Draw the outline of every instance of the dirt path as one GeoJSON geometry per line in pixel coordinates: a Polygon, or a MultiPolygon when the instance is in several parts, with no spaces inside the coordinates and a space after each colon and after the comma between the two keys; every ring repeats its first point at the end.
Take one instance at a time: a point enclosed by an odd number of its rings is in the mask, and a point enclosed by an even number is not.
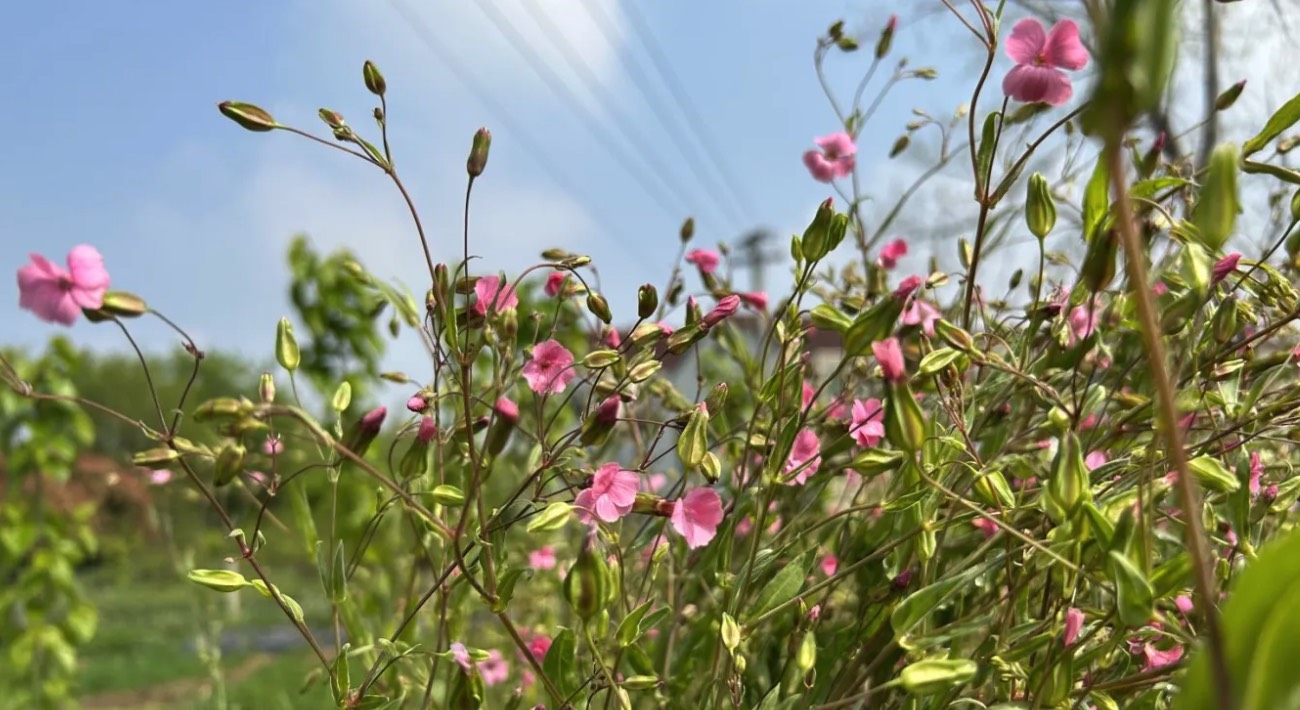
{"type": "MultiPolygon", "coordinates": [[[[175,706],[179,703],[205,697],[212,692],[211,681],[204,677],[180,679],[148,688],[131,690],[112,691],[82,698],[81,706],[87,710],[158,710],[175,706]]],[[[228,685],[239,683],[273,660],[273,656],[268,654],[257,654],[247,659],[239,665],[227,671],[226,680],[228,685]]]]}

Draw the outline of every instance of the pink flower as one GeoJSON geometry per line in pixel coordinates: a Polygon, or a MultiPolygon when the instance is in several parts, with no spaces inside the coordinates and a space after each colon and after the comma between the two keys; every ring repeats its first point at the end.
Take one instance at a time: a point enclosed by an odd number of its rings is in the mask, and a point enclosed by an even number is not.
{"type": "Polygon", "coordinates": [[[805,380],[802,385],[801,402],[802,411],[807,411],[813,402],[816,395],[816,390],[811,383],[805,380]]]}
{"type": "Polygon", "coordinates": [[[977,517],[972,521],[972,525],[981,531],[985,539],[991,538],[999,529],[996,523],[990,519],[983,517],[977,517]]]}
{"type": "Polygon", "coordinates": [[[1070,329],[1072,345],[1087,338],[1094,332],[1097,318],[1103,307],[1095,298],[1091,303],[1084,303],[1077,306],[1070,311],[1067,317],[1067,323],[1070,329]]]}
{"type": "Polygon", "coordinates": [[[170,481],[173,475],[173,474],[170,470],[163,469],[159,470],[154,470],[149,473],[149,480],[152,485],[164,485],[170,481]]]}
{"type": "Polygon", "coordinates": [[[605,332],[604,343],[610,348],[617,349],[621,346],[622,342],[621,336],[616,328],[611,327],[605,332]]]}
{"type": "Polygon", "coordinates": [[[449,645],[454,661],[467,671],[472,668],[470,656],[465,646],[462,643],[456,642],[449,645]]]}
{"type": "Polygon", "coordinates": [[[894,383],[902,381],[905,375],[904,361],[899,341],[892,337],[882,341],[873,342],[871,346],[873,353],[881,367],[883,376],[887,382],[894,383]]]}
{"type": "Polygon", "coordinates": [[[513,287],[507,283],[503,283],[497,275],[479,277],[475,284],[474,289],[477,298],[472,308],[473,312],[481,316],[487,314],[489,306],[493,312],[500,312],[518,306],[518,299],[513,287]]]}
{"type": "Polygon", "coordinates": [[[618,463],[611,462],[603,465],[594,473],[592,486],[578,493],[574,502],[580,517],[584,523],[592,523],[591,513],[608,523],[615,522],[630,512],[635,500],[639,479],[635,472],[621,469],[618,463]]]}
{"type": "Polygon", "coordinates": [[[1084,620],[1084,615],[1082,611],[1076,608],[1069,608],[1066,613],[1064,633],[1063,634],[1063,642],[1066,647],[1074,645],[1082,628],[1084,620]]]}
{"type": "Polygon", "coordinates": [[[96,309],[101,307],[111,279],[103,264],[102,256],[93,246],[79,245],[72,248],[67,257],[67,272],[35,252],[28,255],[32,263],[18,269],[17,276],[20,298],[19,307],[30,311],[43,320],[71,326],[83,308],[96,309]]]}
{"type": "Polygon", "coordinates": [[[716,536],[716,529],[725,516],[719,495],[711,488],[697,488],[690,491],[674,503],[671,519],[672,526],[685,538],[689,548],[694,549],[708,544],[716,536]]]}
{"type": "Polygon", "coordinates": [[[425,415],[420,422],[417,431],[417,439],[422,443],[427,443],[437,436],[438,431],[436,421],[431,417],[425,415]]]}
{"type": "Polygon", "coordinates": [[[544,546],[529,553],[529,565],[535,569],[540,570],[549,570],[554,568],[556,564],[556,559],[553,548],[549,546],[544,546]]]}
{"type": "Polygon", "coordinates": [[[1158,650],[1152,643],[1147,643],[1141,648],[1146,660],[1142,672],[1147,672],[1176,663],[1183,656],[1184,650],[1182,646],[1178,645],[1166,650],[1158,650]]]}
{"type": "Polygon", "coordinates": [[[491,649],[488,653],[489,658],[478,663],[478,667],[485,686],[491,686],[506,681],[509,674],[509,665],[499,650],[491,649]]]}
{"type": "Polygon", "coordinates": [[[875,398],[864,400],[855,400],[852,406],[852,419],[850,431],[853,438],[860,447],[875,447],[885,434],[883,423],[883,407],[881,401],[875,398]]]}
{"type": "Polygon", "coordinates": [[[428,401],[423,397],[418,394],[410,397],[406,403],[406,408],[413,413],[423,413],[428,406],[428,401]]]}
{"type": "Polygon", "coordinates": [[[702,317],[701,322],[701,327],[705,329],[712,328],[722,321],[734,314],[738,307],[740,302],[740,296],[733,294],[722,298],[713,309],[702,317]]]}
{"type": "Polygon", "coordinates": [[[1260,479],[1263,471],[1263,467],[1261,458],[1259,452],[1251,452],[1249,459],[1249,492],[1253,495],[1258,495],[1260,491],[1261,483],[1260,479]]]}
{"type": "Polygon", "coordinates": [[[1242,255],[1236,252],[1232,252],[1216,262],[1212,268],[1212,285],[1220,283],[1236,270],[1242,255]]]}
{"type": "Polygon", "coordinates": [[[902,239],[898,239],[884,246],[879,255],[877,262],[880,267],[888,270],[894,268],[899,260],[908,253],[908,246],[906,241],[902,239]]]}
{"type": "Polygon", "coordinates": [[[265,455],[270,456],[275,456],[279,454],[283,451],[283,445],[279,437],[273,434],[267,436],[263,443],[262,450],[265,455]]]}
{"type": "Polygon", "coordinates": [[[920,325],[927,337],[935,337],[935,322],[941,319],[941,314],[939,310],[930,304],[918,298],[911,301],[905,309],[902,315],[902,322],[906,325],[920,325]]]}
{"type": "Polygon", "coordinates": [[[1168,292],[1168,286],[1163,282],[1157,282],[1152,289],[1154,295],[1159,296],[1163,295],[1168,292]]]}
{"type": "Polygon", "coordinates": [[[1004,93],[1013,99],[1026,103],[1045,103],[1055,106],[1063,104],[1071,98],[1073,91],[1070,79],[1062,70],[1079,70],[1087,65],[1089,57],[1079,37],[1079,31],[1075,22],[1067,19],[1057,22],[1048,33],[1037,19],[1028,18],[1018,21],[1006,41],[1006,53],[1017,65],[1008,73],[1003,82],[1004,93]]]}
{"type": "Polygon", "coordinates": [[[540,634],[533,637],[528,643],[528,651],[536,661],[541,662],[543,661],[553,641],[549,636],[540,634]]]}
{"type": "Polygon", "coordinates": [[[559,295],[568,274],[563,271],[553,271],[547,278],[544,288],[544,292],[549,296],[555,297],[559,295]]]}
{"type": "Polygon", "coordinates": [[[667,481],[667,476],[661,473],[654,473],[641,480],[641,488],[647,492],[654,493],[661,489],[667,481]]]}
{"type": "Polygon", "coordinates": [[[751,292],[738,294],[742,302],[747,306],[758,311],[766,311],[768,304],[768,298],[766,292],[751,292]]]}
{"type": "Polygon", "coordinates": [[[915,291],[921,287],[924,282],[919,276],[913,275],[903,279],[893,293],[893,297],[899,300],[904,300],[910,297],[915,291]]]}
{"type": "Polygon", "coordinates": [[[555,340],[551,339],[535,345],[530,361],[523,367],[522,373],[532,390],[538,394],[554,394],[564,391],[569,383],[577,374],[573,368],[574,356],[569,350],[555,340]]]}
{"type": "Polygon", "coordinates": [[[809,476],[817,472],[820,465],[820,443],[816,434],[813,430],[806,428],[798,432],[793,443],[793,446],[785,465],[786,474],[799,470],[794,477],[786,485],[803,485],[809,476]]]}
{"type": "Polygon", "coordinates": [[[1100,450],[1088,453],[1085,458],[1085,465],[1089,471],[1091,471],[1107,463],[1109,458],[1105,452],[1100,450]]]}
{"type": "Polygon", "coordinates": [[[817,604],[810,608],[807,613],[808,620],[815,623],[820,617],[822,612],[822,608],[820,604],[817,604]]]}
{"type": "Polygon", "coordinates": [[[495,415],[499,418],[512,424],[517,423],[519,416],[519,412],[518,405],[507,397],[501,396],[495,403],[493,408],[495,415]]]}
{"type": "Polygon", "coordinates": [[[1190,614],[1193,610],[1194,606],[1192,601],[1187,595],[1180,595],[1174,598],[1174,603],[1179,612],[1185,615],[1190,614]]]}
{"type": "Polygon", "coordinates": [[[712,274],[716,271],[720,261],[720,256],[717,251],[701,249],[696,249],[687,253],[684,260],[695,265],[702,274],[712,274]]]}
{"type": "Polygon", "coordinates": [[[825,576],[830,577],[834,576],[838,568],[838,560],[834,554],[828,554],[821,559],[820,566],[821,570],[825,576]]]}
{"type": "Polygon", "coordinates": [[[379,432],[386,417],[386,407],[379,406],[363,415],[360,421],[360,427],[363,431],[374,434],[379,432]]]}
{"type": "Polygon", "coordinates": [[[826,136],[818,137],[814,141],[821,150],[810,150],[804,154],[803,161],[813,178],[820,182],[828,183],[837,178],[845,177],[852,173],[855,166],[856,146],[853,139],[848,133],[841,131],[826,136]]]}

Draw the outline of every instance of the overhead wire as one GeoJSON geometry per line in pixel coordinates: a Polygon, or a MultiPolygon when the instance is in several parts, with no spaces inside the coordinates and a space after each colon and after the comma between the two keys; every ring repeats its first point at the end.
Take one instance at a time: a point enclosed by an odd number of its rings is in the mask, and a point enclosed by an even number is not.
{"type": "MultiPolygon", "coordinates": [[[[670,200],[663,200],[664,194],[655,183],[646,179],[646,175],[631,165],[636,161],[629,160],[619,141],[612,138],[599,119],[575,92],[555,73],[514,25],[490,0],[476,0],[475,4],[485,14],[516,52],[520,54],[533,72],[543,79],[553,92],[560,94],[579,111],[587,127],[606,150],[616,157],[622,167],[669,213],[677,212],[679,219],[691,213],[691,199],[673,188],[677,187],[671,178],[664,176],[663,171],[655,167],[656,162],[653,157],[646,159],[658,179],[665,183],[685,205],[672,205],[670,200]]],[[[636,140],[633,145],[641,145],[636,140]]]]}
{"type": "MultiPolygon", "coordinates": [[[[523,6],[549,40],[560,52],[569,66],[593,94],[606,94],[608,89],[539,3],[524,1],[523,6]]],[[[710,204],[721,205],[734,230],[739,231],[743,226],[744,221],[734,209],[731,203],[721,199],[726,196],[725,190],[718,190],[716,185],[702,173],[692,154],[696,152],[685,146],[670,121],[666,120],[658,104],[634,79],[634,83],[646,99],[647,104],[659,119],[665,132],[680,152],[684,162],[697,181],[715,197],[710,204]]],[[[669,172],[659,159],[655,150],[647,147],[643,140],[643,136],[632,128],[634,121],[620,107],[620,100],[611,97],[607,104],[611,112],[615,114],[616,125],[621,126],[643,154],[652,157],[651,161],[661,173],[669,172]]],[[[622,59],[614,41],[609,27],[598,22],[606,43],[613,49],[616,61],[625,68],[630,68],[622,59]]],[[[588,14],[595,19],[589,8],[588,14]]]]}
{"type": "MultiPolygon", "coordinates": [[[[740,221],[752,220],[755,215],[752,202],[741,195],[738,182],[718,157],[709,139],[703,136],[696,123],[686,118],[681,120],[688,132],[703,149],[702,153],[712,169],[709,177],[721,179],[707,181],[715,191],[719,184],[728,199],[726,206],[733,218],[740,214],[740,221]]],[[[669,118],[661,103],[675,103],[681,114],[698,116],[698,112],[689,109],[682,97],[690,98],[684,90],[670,91],[668,102],[662,102],[652,97],[646,87],[654,84],[639,63],[629,56],[617,55],[618,59],[633,81],[658,119],[664,126],[680,152],[690,160],[693,153],[700,153],[680,142],[678,134],[668,127],[679,122],[669,118]]],[[[598,0],[582,0],[589,14],[600,26],[608,38],[617,33],[614,20],[598,0]]],[[[671,79],[664,77],[661,69],[661,83],[669,86],[671,79]]],[[[699,176],[695,163],[691,163],[693,171],[699,176]]],[[[608,45],[617,48],[611,38],[608,45]]],[[[646,46],[646,40],[638,36],[639,40],[646,46]]]]}
{"type": "MultiPolygon", "coordinates": [[[[539,142],[511,118],[512,114],[493,98],[455,58],[453,54],[439,45],[427,23],[410,9],[403,0],[389,0],[390,5],[400,14],[421,42],[443,65],[447,67],[459,82],[511,132],[511,138],[527,151],[533,154],[539,166],[562,188],[574,195],[583,195],[585,191],[553,166],[561,162],[549,158],[539,142]]],[[[610,219],[603,209],[592,209],[598,219],[611,235],[620,235],[625,228],[618,219],[610,219]]],[[[649,258],[637,239],[620,240],[622,245],[629,245],[643,258],[649,258]]]]}
{"type": "MultiPolygon", "coordinates": [[[[669,89],[686,118],[687,125],[695,129],[696,136],[710,159],[715,163],[729,185],[740,186],[731,167],[716,150],[717,143],[707,129],[708,125],[695,107],[680,80],[672,69],[670,62],[655,40],[651,29],[636,8],[636,1],[619,4],[630,20],[634,31],[659,74],[662,81],[669,89]]],[[[756,214],[753,203],[748,199],[748,194],[737,189],[736,193],[746,213],[752,215],[756,214]]]]}

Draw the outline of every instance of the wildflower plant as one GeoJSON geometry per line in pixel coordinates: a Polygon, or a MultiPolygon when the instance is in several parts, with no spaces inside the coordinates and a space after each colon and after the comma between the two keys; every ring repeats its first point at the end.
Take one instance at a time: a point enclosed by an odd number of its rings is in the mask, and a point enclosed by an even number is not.
{"type": "MultiPolygon", "coordinates": [[[[1300,484],[1289,461],[1297,428],[1296,273],[1300,200],[1278,139],[1300,120],[1300,96],[1286,103],[1246,143],[1219,145],[1206,165],[1170,160],[1137,121],[1162,100],[1173,61],[1173,0],[1085,2],[1086,16],[1047,28],[1029,18],[1010,25],[1003,4],[947,8],[988,56],[967,103],[949,119],[920,116],[888,152],[898,157],[922,131],[938,133],[938,161],[892,206],[867,203],[860,138],[891,86],[935,77],[902,61],[871,104],[862,102],[900,27],[891,19],[867,53],[838,21],[817,42],[815,62],[839,124],[802,158],[811,178],[836,190],[790,244],[792,287],[779,297],[739,291],[719,267],[728,252],[698,245],[692,220],[680,228],[678,261],[664,285],[638,287],[635,314],[612,312],[588,257],[553,248],[520,274],[502,274],[474,256],[470,216],[475,181],[490,179],[488,130],[471,137],[461,239],[428,234],[395,166],[384,76],[367,61],[363,84],[376,97],[376,138],[322,108],[331,142],[246,103],[222,102],[220,112],[248,131],[303,136],[382,172],[405,200],[428,281],[411,294],[347,263],[358,287],[426,345],[430,371],[382,375],[405,390],[406,412],[356,406],[347,379],[327,384],[325,412],[313,412],[297,395],[303,355],[290,321],[278,324],[274,350],[281,370],[249,382],[247,397],[158,404],[158,420],[139,425],[158,445],[135,456],[137,465],[175,469],[220,516],[240,570],[194,569],[188,578],[216,593],[258,593],[280,607],[317,659],[310,677],[329,686],[338,707],[903,707],[1282,707],[1297,689],[1288,666],[1300,541],[1290,530],[1300,484]],[[905,272],[905,256],[919,249],[892,229],[926,179],[947,166],[965,166],[977,211],[966,238],[938,244],[958,256],[959,274],[905,272]],[[1276,211],[1254,217],[1273,246],[1257,256],[1228,250],[1243,228],[1239,183],[1280,194],[1276,211]],[[319,589],[280,589],[258,555],[268,545],[298,548],[319,567],[319,589]],[[1032,276],[1017,271],[1001,298],[979,270],[1014,234],[1037,243],[1032,276]],[[821,69],[831,59],[866,65],[853,101],[843,103],[821,69]],[[246,486],[260,505],[236,520],[213,491],[246,486]],[[324,598],[334,638],[318,639],[298,598],[324,598]],[[263,526],[266,511],[289,513],[297,540],[263,526]],[[218,445],[198,445],[181,432],[207,426],[222,435],[218,445]],[[333,495],[313,505],[302,489],[323,478],[333,495]],[[814,358],[822,334],[834,337],[830,361],[814,358]],[[1085,65],[1097,73],[1086,93],[1073,85],[1085,65]],[[1003,52],[1013,61],[994,100],[1003,52]],[[1085,157],[1041,163],[1056,152],[1085,157]],[[1081,32],[1100,49],[1089,57],[1081,32]]],[[[136,295],[108,289],[107,273],[79,246],[66,273],[42,258],[19,274],[21,305],[46,320],[112,322],[128,334],[131,319],[161,315],[136,295]]],[[[73,394],[35,387],[13,368],[5,376],[17,395],[38,401],[81,402],[73,394]]],[[[178,328],[201,376],[203,352],[178,328]]]]}

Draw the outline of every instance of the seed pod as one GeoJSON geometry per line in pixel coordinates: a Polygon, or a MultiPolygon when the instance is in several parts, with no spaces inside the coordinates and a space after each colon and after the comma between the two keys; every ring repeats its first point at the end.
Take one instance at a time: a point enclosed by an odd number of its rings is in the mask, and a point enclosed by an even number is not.
{"type": "Polygon", "coordinates": [[[563,580],[563,588],[566,600],[577,615],[586,622],[604,608],[610,591],[610,574],[606,560],[597,552],[597,532],[593,528],[588,534],[580,550],[576,560],[563,580]]]}
{"type": "Polygon", "coordinates": [[[1027,224],[1031,232],[1041,241],[1052,231],[1058,216],[1048,183],[1041,173],[1034,173],[1029,177],[1025,211],[1027,224]]]}

